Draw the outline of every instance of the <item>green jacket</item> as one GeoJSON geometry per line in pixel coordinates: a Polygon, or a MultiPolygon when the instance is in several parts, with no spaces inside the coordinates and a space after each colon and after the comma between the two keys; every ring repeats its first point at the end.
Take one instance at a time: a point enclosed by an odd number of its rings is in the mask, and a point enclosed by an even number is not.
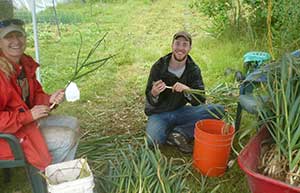
{"type": "MultiPolygon", "coordinates": [[[[168,89],[165,90],[159,95],[158,100],[154,100],[154,99],[151,93],[152,86],[153,82],[160,80],[164,81],[167,86],[173,86],[177,82],[183,83],[193,89],[197,89],[204,90],[204,84],[202,78],[201,72],[199,67],[193,60],[190,56],[188,56],[185,69],[181,77],[179,78],[172,73],[169,72],[168,69],[169,62],[171,58],[171,52],[169,54],[161,58],[152,66],[148,80],[146,89],[145,93],[146,95],[145,114],[149,116],[149,115],[164,112],[173,111],[189,103],[193,105],[199,105],[199,102],[193,98],[187,97],[182,93],[172,92],[172,90],[168,89]]],[[[206,99],[202,96],[196,96],[200,101],[204,103],[206,99]]]]}

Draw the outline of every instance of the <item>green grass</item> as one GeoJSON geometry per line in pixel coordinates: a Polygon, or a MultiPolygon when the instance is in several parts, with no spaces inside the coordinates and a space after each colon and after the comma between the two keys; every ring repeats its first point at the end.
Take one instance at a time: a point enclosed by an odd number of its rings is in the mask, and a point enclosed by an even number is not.
{"type": "MultiPolygon", "coordinates": [[[[144,90],[151,65],[160,57],[170,52],[172,36],[176,31],[185,29],[193,35],[193,46],[191,55],[201,68],[205,84],[208,89],[222,82],[232,82],[234,78],[223,76],[226,68],[242,69],[242,57],[245,52],[257,48],[255,43],[236,38],[215,39],[202,29],[209,21],[195,10],[191,10],[188,1],[177,0],[141,1],[129,0],[125,3],[75,3],[59,6],[57,10],[59,15],[66,15],[80,17],[73,22],[64,22],[60,25],[61,37],[58,37],[57,29],[55,25],[44,23],[39,24],[41,71],[44,88],[50,93],[66,84],[76,60],[76,54],[79,47],[79,31],[82,35],[84,42],[82,52],[82,59],[95,42],[108,32],[107,38],[96,54],[95,58],[102,58],[109,55],[118,53],[117,57],[94,74],[76,82],[81,90],[81,100],[74,103],[64,103],[53,113],[68,114],[78,117],[81,121],[82,133],[87,133],[85,137],[94,136],[107,136],[127,134],[134,135],[144,131],[147,118],[143,113],[144,101],[144,90]]],[[[227,171],[225,175],[219,178],[207,178],[207,193],[220,183],[219,193],[248,193],[248,187],[243,173],[235,163],[233,167],[227,171]]],[[[25,193],[29,193],[29,186],[22,169],[14,170],[13,183],[4,184],[0,173],[0,189],[10,193],[19,190],[25,193]]],[[[190,156],[179,153],[175,149],[166,148],[161,151],[169,157],[183,158],[191,160],[190,156]]],[[[32,28],[28,23],[27,28],[29,42],[27,50],[28,54],[34,55],[32,28]]],[[[257,125],[245,113],[241,130],[252,129],[257,125]]],[[[192,189],[198,189],[191,180],[189,183],[192,189]]],[[[238,150],[242,149],[236,145],[238,150]]],[[[43,15],[39,17],[47,17],[43,15]]]]}

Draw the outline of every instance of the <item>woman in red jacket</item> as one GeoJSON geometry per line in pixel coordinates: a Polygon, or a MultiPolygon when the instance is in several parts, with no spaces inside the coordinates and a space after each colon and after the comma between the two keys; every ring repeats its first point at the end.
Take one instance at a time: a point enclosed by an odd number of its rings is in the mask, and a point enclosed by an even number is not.
{"type": "MultiPolygon", "coordinates": [[[[79,127],[77,119],[69,116],[50,116],[50,105],[54,103],[58,104],[62,102],[64,98],[64,90],[60,89],[51,95],[46,94],[37,80],[35,74],[38,64],[29,56],[24,53],[26,46],[26,35],[24,29],[24,22],[16,19],[0,20],[0,114],[0,132],[13,134],[19,139],[28,162],[40,170],[44,170],[47,165],[60,162],[74,159],[78,143],[79,127]]],[[[6,141],[0,139],[0,159],[13,159],[12,153],[6,141]]]]}

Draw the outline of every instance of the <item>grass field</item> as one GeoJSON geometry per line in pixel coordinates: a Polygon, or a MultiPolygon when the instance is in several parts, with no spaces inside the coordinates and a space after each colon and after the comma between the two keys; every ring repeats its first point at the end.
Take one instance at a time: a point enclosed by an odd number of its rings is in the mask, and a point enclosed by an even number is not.
{"type": "MultiPolygon", "coordinates": [[[[79,2],[66,5],[60,5],[57,10],[60,17],[60,27],[61,37],[58,37],[58,32],[55,25],[47,23],[39,23],[39,35],[41,58],[41,71],[44,88],[50,93],[65,85],[72,72],[80,42],[79,31],[83,36],[83,46],[81,60],[85,57],[95,41],[101,38],[108,31],[107,37],[93,58],[102,58],[112,54],[118,54],[115,58],[95,73],[77,82],[81,92],[81,98],[79,102],[63,104],[53,113],[74,115],[80,119],[82,129],[83,139],[93,136],[114,136],[126,134],[135,135],[144,132],[146,117],[143,112],[144,102],[144,90],[151,65],[160,57],[166,54],[170,51],[172,36],[176,31],[185,29],[193,35],[193,46],[191,55],[201,68],[205,84],[208,89],[213,87],[223,82],[233,82],[233,76],[223,76],[226,68],[242,69],[242,55],[249,50],[259,49],[256,44],[237,38],[229,38],[215,39],[204,28],[209,25],[209,20],[195,10],[191,9],[188,1],[177,0],[139,1],[129,0],[123,3],[89,3],[83,4],[79,2]]],[[[236,163],[221,177],[207,179],[207,186],[205,192],[209,192],[219,184],[218,193],[245,193],[249,192],[244,175],[236,163]]],[[[22,169],[13,171],[12,183],[3,184],[3,175],[0,173],[0,192],[15,192],[30,193],[30,188],[22,169]]],[[[191,156],[182,154],[173,149],[163,147],[162,152],[169,157],[184,158],[191,161],[191,156]]],[[[34,55],[33,43],[32,28],[29,23],[27,27],[29,43],[26,53],[34,55]]],[[[252,118],[244,118],[242,125],[242,130],[254,128],[256,123],[252,118]]],[[[39,14],[39,19],[47,22],[47,17],[53,20],[51,11],[39,14]]],[[[191,192],[200,192],[190,180],[191,192]]],[[[232,160],[236,157],[233,153],[232,160]]],[[[195,172],[195,176],[201,177],[195,172]]]]}

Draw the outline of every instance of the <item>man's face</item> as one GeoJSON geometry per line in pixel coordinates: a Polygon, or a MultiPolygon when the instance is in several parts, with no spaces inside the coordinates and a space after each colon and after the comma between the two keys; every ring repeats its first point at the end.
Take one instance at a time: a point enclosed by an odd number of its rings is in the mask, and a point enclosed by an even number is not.
{"type": "Polygon", "coordinates": [[[23,54],[26,48],[26,37],[20,32],[15,31],[7,34],[7,35],[0,39],[0,47],[4,55],[8,58],[14,61],[19,60],[23,54]]]}
{"type": "Polygon", "coordinates": [[[189,41],[188,41],[183,37],[179,37],[173,41],[172,46],[172,52],[174,59],[180,62],[185,60],[190,50],[191,50],[191,46],[189,41]]]}

